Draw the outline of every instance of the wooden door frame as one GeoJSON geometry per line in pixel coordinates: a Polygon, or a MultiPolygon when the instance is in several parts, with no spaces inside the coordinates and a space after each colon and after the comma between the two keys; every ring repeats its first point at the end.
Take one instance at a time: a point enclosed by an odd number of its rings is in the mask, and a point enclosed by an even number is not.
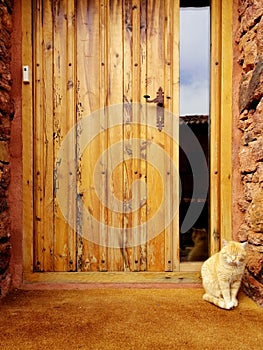
{"type": "MultiPolygon", "coordinates": [[[[210,254],[217,252],[220,248],[222,238],[231,239],[232,215],[232,108],[232,2],[227,0],[211,0],[211,80],[210,141],[211,145],[210,156],[210,254]]],[[[46,282],[79,282],[84,283],[104,282],[119,283],[129,282],[133,283],[154,282],[176,283],[181,282],[200,282],[198,273],[189,272],[192,266],[197,267],[196,263],[183,263],[180,272],[166,273],[141,273],[100,273],[89,272],[71,273],[33,273],[33,136],[33,95],[32,72],[33,68],[32,51],[32,1],[22,0],[22,64],[30,67],[30,83],[23,83],[22,91],[23,169],[23,277],[24,283],[46,282]]]]}

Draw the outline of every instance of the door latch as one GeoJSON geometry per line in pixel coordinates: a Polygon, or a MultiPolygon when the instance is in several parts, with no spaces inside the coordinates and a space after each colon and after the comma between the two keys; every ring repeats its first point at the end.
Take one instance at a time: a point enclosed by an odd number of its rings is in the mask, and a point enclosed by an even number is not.
{"type": "Polygon", "coordinates": [[[157,104],[156,117],[156,125],[159,131],[163,131],[162,130],[164,126],[164,92],[162,88],[160,86],[156,94],[157,94],[155,99],[149,100],[150,96],[148,95],[144,95],[144,99],[145,98],[147,103],[155,103],[157,104]]]}

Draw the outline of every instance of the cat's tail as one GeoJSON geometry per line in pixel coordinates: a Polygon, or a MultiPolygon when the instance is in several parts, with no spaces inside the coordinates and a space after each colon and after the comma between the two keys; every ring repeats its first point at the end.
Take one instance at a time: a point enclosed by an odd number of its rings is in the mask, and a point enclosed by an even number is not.
{"type": "Polygon", "coordinates": [[[205,293],[203,296],[203,300],[207,301],[221,308],[229,310],[233,308],[234,306],[233,302],[226,303],[224,300],[225,299],[215,297],[215,296],[205,293]]]}

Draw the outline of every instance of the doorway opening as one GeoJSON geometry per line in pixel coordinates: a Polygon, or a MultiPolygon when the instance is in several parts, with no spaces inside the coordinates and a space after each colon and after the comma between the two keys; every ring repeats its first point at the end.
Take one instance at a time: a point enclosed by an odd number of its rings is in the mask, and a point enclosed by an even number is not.
{"type": "Polygon", "coordinates": [[[179,133],[180,145],[184,144],[184,152],[180,146],[179,155],[179,168],[181,184],[181,201],[179,211],[180,233],[180,262],[192,261],[203,261],[207,259],[209,254],[209,217],[210,215],[208,195],[205,190],[207,183],[207,177],[209,158],[210,90],[210,1],[180,1],[180,120],[179,133]],[[199,168],[198,173],[194,173],[193,165],[189,163],[189,159],[196,159],[197,163],[201,158],[191,139],[181,130],[186,125],[190,129],[197,139],[200,145],[206,160],[205,164],[199,168]],[[181,227],[191,204],[193,210],[193,214],[199,213],[198,217],[194,223],[186,231],[181,227]],[[199,191],[195,192],[200,195],[194,196],[194,186],[200,186],[199,191]],[[198,182],[194,183],[194,176],[198,182]]]}

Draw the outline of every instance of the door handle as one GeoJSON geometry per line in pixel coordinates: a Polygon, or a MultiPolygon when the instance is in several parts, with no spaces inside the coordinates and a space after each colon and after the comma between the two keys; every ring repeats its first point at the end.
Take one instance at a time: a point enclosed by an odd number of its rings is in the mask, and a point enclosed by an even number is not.
{"type": "Polygon", "coordinates": [[[149,100],[150,96],[148,95],[144,95],[144,99],[145,98],[147,103],[155,103],[157,104],[156,115],[156,125],[159,131],[163,131],[162,130],[164,126],[164,92],[162,88],[160,86],[156,94],[156,98],[149,100]]]}

